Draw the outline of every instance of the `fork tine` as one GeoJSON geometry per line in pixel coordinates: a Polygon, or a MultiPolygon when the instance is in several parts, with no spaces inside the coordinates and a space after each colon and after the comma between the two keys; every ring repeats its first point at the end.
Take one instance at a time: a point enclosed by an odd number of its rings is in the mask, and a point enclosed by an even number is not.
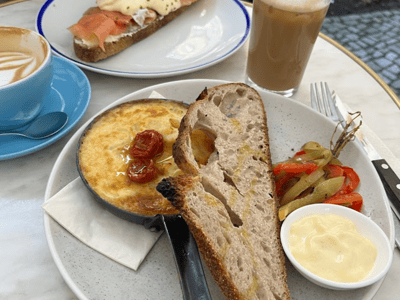
{"type": "Polygon", "coordinates": [[[318,111],[323,114],[326,115],[326,111],[324,106],[323,101],[321,97],[321,92],[319,90],[317,83],[315,83],[316,96],[317,100],[318,111]]]}
{"type": "Polygon", "coordinates": [[[334,116],[335,120],[340,122],[343,128],[344,127],[347,125],[347,121],[342,117],[340,117],[338,112],[338,108],[336,105],[336,101],[333,96],[331,92],[330,94],[329,88],[327,84],[328,83],[325,83],[326,87],[327,91],[328,89],[329,104],[331,105],[333,113],[333,118],[334,116]]]}
{"type": "Polygon", "coordinates": [[[332,95],[330,91],[327,83],[325,81],[325,93],[327,97],[327,102],[329,106],[332,116],[337,120],[339,119],[338,116],[332,95]]]}
{"type": "Polygon", "coordinates": [[[332,115],[332,111],[329,101],[329,95],[325,87],[324,86],[323,82],[320,83],[321,89],[322,101],[321,101],[324,107],[325,113],[326,116],[331,117],[332,115]]]}
{"type": "Polygon", "coordinates": [[[316,100],[316,95],[314,87],[312,83],[310,85],[310,94],[311,106],[314,110],[319,111],[316,100]]]}
{"type": "Polygon", "coordinates": [[[312,83],[310,88],[310,92],[311,98],[310,96],[311,104],[312,108],[334,121],[336,122],[339,120],[336,109],[335,104],[328,86],[326,82],[321,82],[319,83],[312,83]]]}

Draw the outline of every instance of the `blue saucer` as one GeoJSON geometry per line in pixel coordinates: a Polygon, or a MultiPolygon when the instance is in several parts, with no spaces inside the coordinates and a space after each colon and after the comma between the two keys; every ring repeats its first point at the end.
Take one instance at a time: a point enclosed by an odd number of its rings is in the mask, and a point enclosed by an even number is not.
{"type": "Polygon", "coordinates": [[[64,59],[53,56],[53,77],[50,95],[47,96],[44,102],[44,105],[39,116],[54,111],[63,111],[67,113],[69,117],[68,123],[60,132],[48,138],[41,140],[32,140],[18,136],[0,136],[0,160],[4,160],[18,157],[32,153],[44,148],[55,142],[67,134],[85,114],[91,98],[91,89],[90,84],[86,76],[78,67],[64,59]]]}

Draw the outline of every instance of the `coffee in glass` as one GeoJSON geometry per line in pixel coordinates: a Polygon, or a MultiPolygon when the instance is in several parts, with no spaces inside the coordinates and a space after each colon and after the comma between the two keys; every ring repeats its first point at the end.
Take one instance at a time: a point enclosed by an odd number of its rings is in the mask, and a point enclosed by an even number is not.
{"type": "Polygon", "coordinates": [[[297,89],[303,76],[309,58],[330,3],[328,0],[254,0],[253,7],[252,24],[248,56],[247,69],[248,83],[270,91],[274,92],[287,96],[291,96],[297,89]]]}

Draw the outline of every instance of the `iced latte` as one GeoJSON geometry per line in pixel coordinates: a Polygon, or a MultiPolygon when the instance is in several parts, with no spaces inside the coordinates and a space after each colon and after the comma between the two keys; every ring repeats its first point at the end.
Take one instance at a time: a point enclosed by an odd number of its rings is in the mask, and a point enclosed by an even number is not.
{"type": "Polygon", "coordinates": [[[271,91],[277,92],[286,96],[291,96],[296,90],[300,83],[310,55],[329,6],[330,0],[254,0],[253,5],[253,10],[252,25],[249,48],[247,68],[247,74],[250,83],[271,91]]]}

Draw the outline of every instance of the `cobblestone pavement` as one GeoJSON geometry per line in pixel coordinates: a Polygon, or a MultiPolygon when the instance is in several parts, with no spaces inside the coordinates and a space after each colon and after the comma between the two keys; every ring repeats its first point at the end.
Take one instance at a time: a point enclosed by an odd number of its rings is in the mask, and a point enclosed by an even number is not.
{"type": "Polygon", "coordinates": [[[379,75],[393,90],[400,98],[400,9],[392,9],[390,10],[378,11],[366,13],[340,16],[327,16],[321,29],[321,32],[334,39],[357,56],[379,75]]]}

